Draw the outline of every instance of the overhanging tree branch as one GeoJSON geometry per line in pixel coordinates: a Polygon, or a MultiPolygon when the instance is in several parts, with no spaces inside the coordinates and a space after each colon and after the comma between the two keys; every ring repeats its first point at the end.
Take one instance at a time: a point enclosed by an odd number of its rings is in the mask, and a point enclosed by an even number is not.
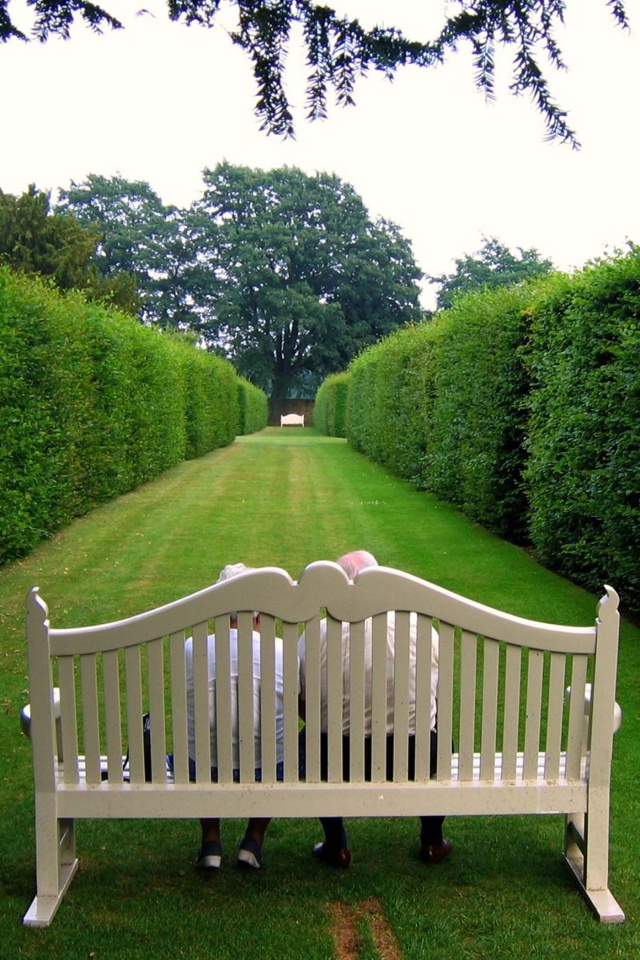
{"type": "MultiPolygon", "coordinates": [[[[228,0],[237,9],[238,23],[231,37],[250,57],[257,86],[256,112],[264,131],[284,136],[294,135],[294,121],[284,83],[287,53],[295,27],[299,27],[309,70],[306,89],[308,118],[315,119],[327,117],[327,92],[332,89],[339,105],[353,105],[357,78],[373,68],[391,79],[397,68],[409,64],[426,67],[442,62],[465,42],[470,44],[476,72],[476,83],[489,99],[494,96],[496,49],[501,46],[514,49],[511,91],[515,94],[529,93],[543,118],[549,139],[557,139],[578,146],[576,136],[568,125],[566,114],[553,100],[541,63],[542,56],[556,69],[565,68],[554,30],[563,24],[566,0],[460,0],[458,11],[448,17],[437,39],[430,41],[408,39],[398,29],[376,26],[366,30],[358,20],[339,15],[332,7],[307,0],[228,0]]],[[[76,17],[98,33],[105,27],[122,28],[122,23],[102,6],[82,0],[26,0],[36,15],[32,34],[43,42],[55,33],[67,39],[76,17]]],[[[221,0],[167,0],[169,19],[212,28],[220,11],[221,0]]],[[[12,21],[9,11],[10,0],[0,0],[0,40],[29,39],[12,21]]],[[[624,0],[605,0],[615,22],[626,29],[628,21],[624,0]]]]}

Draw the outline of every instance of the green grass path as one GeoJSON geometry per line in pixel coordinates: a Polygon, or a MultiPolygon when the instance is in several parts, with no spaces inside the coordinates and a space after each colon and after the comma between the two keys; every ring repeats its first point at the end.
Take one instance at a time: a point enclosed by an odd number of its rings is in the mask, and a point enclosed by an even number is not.
{"type": "Polygon", "coordinates": [[[354,866],[340,876],[318,868],[308,855],[319,829],[313,821],[274,821],[268,835],[263,873],[248,877],[233,869],[233,853],[242,825],[225,823],[227,862],[220,876],[204,880],[190,868],[198,829],[188,821],[83,823],[78,834],[82,867],[49,931],[24,930],[19,921],[33,894],[33,813],[29,745],[18,733],[18,712],[28,697],[22,620],[24,596],[37,583],[57,626],[112,620],[169,601],[210,584],[226,562],[282,566],[296,577],[307,563],[360,547],[371,550],[383,564],[402,568],[483,602],[529,617],[587,624],[593,621],[596,598],[537,565],[527,553],[494,537],[447,506],[407,486],[351,450],[344,441],[319,436],[310,430],[271,428],[169,472],[165,476],[77,521],[27,558],[0,571],[0,721],[1,775],[0,957],[39,957],[50,951],[59,958],[154,958],[333,958],[337,952],[331,923],[335,904],[347,904],[357,933],[354,959],[386,958],[377,928],[361,904],[383,917],[402,960],[413,958],[608,958],[640,956],[638,874],[640,848],[638,771],[640,767],[640,630],[624,624],[618,693],[625,720],[616,741],[612,814],[612,890],[628,914],[627,924],[611,930],[592,921],[560,860],[560,818],[463,818],[447,823],[455,854],[438,869],[428,870],[415,859],[416,824],[407,820],[351,822],[354,866]]]}

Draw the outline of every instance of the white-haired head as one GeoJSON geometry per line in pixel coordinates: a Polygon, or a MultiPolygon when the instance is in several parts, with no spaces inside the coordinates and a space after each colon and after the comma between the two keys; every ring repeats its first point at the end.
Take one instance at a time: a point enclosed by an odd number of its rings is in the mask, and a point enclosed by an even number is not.
{"type": "Polygon", "coordinates": [[[370,552],[363,550],[358,550],[345,554],[336,561],[346,572],[350,580],[355,580],[355,578],[360,571],[366,568],[379,565],[376,559],[370,552]]]}
{"type": "Polygon", "coordinates": [[[219,575],[218,582],[222,582],[228,580],[253,569],[242,563],[237,563],[235,564],[228,564],[222,569],[219,575]]]}
{"type": "MultiPolygon", "coordinates": [[[[231,579],[256,568],[249,567],[242,563],[227,564],[220,572],[218,581],[220,583],[231,579]]],[[[238,616],[237,611],[230,612],[230,619],[232,626],[236,624],[238,616]]],[[[254,622],[259,618],[259,613],[255,610],[253,613],[254,622]]]]}

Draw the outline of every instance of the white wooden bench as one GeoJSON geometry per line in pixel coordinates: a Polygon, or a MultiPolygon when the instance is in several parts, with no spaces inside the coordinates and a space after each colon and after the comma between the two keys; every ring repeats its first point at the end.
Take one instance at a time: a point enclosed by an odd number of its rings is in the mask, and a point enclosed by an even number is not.
{"type": "Polygon", "coordinates": [[[281,427],[286,426],[299,426],[304,427],[304,415],[292,413],[285,415],[281,415],[280,419],[280,423],[281,427]]]}
{"type": "Polygon", "coordinates": [[[608,889],[609,805],[619,621],[617,593],[607,586],[594,627],[569,627],[524,620],[481,605],[402,572],[380,567],[364,570],[352,584],[338,565],[320,560],[305,569],[297,582],[277,567],[254,570],[157,609],[118,622],[72,629],[50,629],[46,605],[34,587],[27,599],[30,719],[35,785],[37,894],[23,921],[28,925],[48,926],[76,870],[75,822],[84,818],[133,818],[268,817],[369,816],[562,814],[565,819],[565,857],[594,911],[605,923],[621,922],[625,916],[608,889]],[[351,741],[349,782],[342,782],[342,680],[339,669],[328,677],[329,781],[320,778],[320,711],[319,630],[325,608],[328,615],[327,642],[340,644],[341,622],[351,623],[351,741]],[[206,668],[196,673],[196,764],[203,777],[190,783],[188,771],[184,640],[192,635],[195,659],[206,664],[206,634],[216,629],[219,783],[209,782],[210,750],[206,668]],[[234,782],[231,763],[230,696],[221,679],[230,672],[224,642],[232,610],[239,613],[240,782],[234,782]],[[364,716],[363,620],[373,618],[373,688],[372,781],[364,782],[363,750],[356,748],[364,716]],[[255,782],[251,650],[252,611],[260,611],[262,674],[262,781],[255,782]],[[408,657],[409,613],[417,614],[416,780],[407,781],[408,657]],[[389,610],[395,614],[394,774],[386,780],[386,621],[389,610]],[[276,627],[284,646],[284,781],[276,781],[274,657],[276,627]],[[430,781],[430,638],[432,617],[440,631],[437,775],[430,781]],[[298,766],[298,635],[306,630],[306,780],[300,780],[298,766]],[[151,713],[153,780],[144,782],[141,718],[146,709],[151,713]],[[124,779],[122,757],[130,744],[130,770],[124,779]],[[164,756],[171,751],[175,759],[174,774],[168,773],[164,756]],[[585,694],[591,707],[585,720],[585,694]]]}

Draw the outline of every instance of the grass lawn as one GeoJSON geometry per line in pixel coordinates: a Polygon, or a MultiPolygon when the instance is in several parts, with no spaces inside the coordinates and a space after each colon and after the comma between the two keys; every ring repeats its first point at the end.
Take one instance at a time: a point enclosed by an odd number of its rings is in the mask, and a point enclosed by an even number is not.
{"type": "Polygon", "coordinates": [[[235,869],[235,850],[244,826],[236,820],[222,825],[226,859],[219,875],[202,878],[191,867],[200,831],[192,821],[81,822],[77,833],[81,867],[50,930],[24,929],[19,923],[34,894],[33,807],[29,743],[19,734],[19,710],[28,699],[23,624],[23,597],[37,584],[57,627],[112,620],[170,601],[208,585],[229,561],[282,566],[295,576],[312,560],[333,558],[356,547],[370,549],[382,564],[401,568],[484,602],[523,616],[587,625],[594,621],[596,598],[537,565],[527,553],[494,537],[453,510],[397,480],[350,449],[345,442],[297,428],[270,428],[196,461],[180,465],[165,476],[77,521],[26,559],[0,571],[0,724],[1,772],[0,956],[141,960],[279,958],[283,960],[371,960],[559,958],[610,960],[640,956],[639,832],[640,708],[640,629],[624,623],[617,694],[625,716],[615,744],[612,800],[611,889],[628,916],[625,925],[608,928],[594,921],[561,861],[561,817],[458,818],[447,821],[446,833],[455,851],[440,867],[426,867],[417,860],[417,821],[355,819],[348,824],[354,860],[350,871],[335,873],[313,862],[309,852],[320,831],[316,821],[273,820],[267,837],[264,870],[248,876],[235,869]]]}

